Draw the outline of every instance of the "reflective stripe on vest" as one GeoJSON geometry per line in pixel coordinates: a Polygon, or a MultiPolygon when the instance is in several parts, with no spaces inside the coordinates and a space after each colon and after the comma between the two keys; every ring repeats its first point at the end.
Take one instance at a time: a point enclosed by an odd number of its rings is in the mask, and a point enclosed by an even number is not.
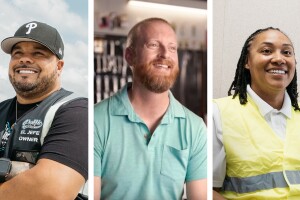
{"type": "MultiPolygon", "coordinates": [[[[226,177],[224,181],[224,190],[227,191],[232,191],[238,193],[244,193],[253,192],[259,190],[263,190],[275,188],[283,188],[288,187],[288,185],[284,177],[283,172],[271,172],[271,173],[255,176],[243,178],[231,177],[226,177]]],[[[291,185],[292,184],[300,184],[300,171],[285,171],[286,175],[291,185]]]]}

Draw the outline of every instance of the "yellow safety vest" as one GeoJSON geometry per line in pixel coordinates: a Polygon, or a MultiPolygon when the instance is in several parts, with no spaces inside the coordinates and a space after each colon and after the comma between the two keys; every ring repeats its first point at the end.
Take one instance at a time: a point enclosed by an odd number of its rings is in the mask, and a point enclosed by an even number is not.
{"type": "Polygon", "coordinates": [[[223,143],[226,155],[226,177],[223,186],[223,196],[228,199],[237,199],[241,200],[246,199],[270,200],[281,199],[294,199],[300,200],[300,111],[295,111],[292,107],[292,119],[287,119],[286,136],[285,141],[279,138],[273,131],[264,118],[260,113],[258,107],[248,95],[248,103],[245,105],[241,105],[237,96],[234,100],[231,96],[215,100],[219,108],[222,121],[223,143]]]}

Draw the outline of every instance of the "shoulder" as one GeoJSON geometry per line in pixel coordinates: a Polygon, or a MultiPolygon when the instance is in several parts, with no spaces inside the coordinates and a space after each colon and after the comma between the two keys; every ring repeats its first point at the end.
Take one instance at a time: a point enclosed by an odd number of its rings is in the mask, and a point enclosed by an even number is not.
{"type": "Polygon", "coordinates": [[[114,110],[118,110],[124,107],[121,91],[118,91],[117,93],[110,97],[101,101],[94,105],[94,117],[97,118],[101,116],[101,119],[105,114],[108,115],[114,110]]]}
{"type": "Polygon", "coordinates": [[[13,101],[14,103],[15,98],[16,97],[9,99],[8,99],[1,102],[0,103],[0,108],[10,105],[13,101]]]}
{"type": "Polygon", "coordinates": [[[205,126],[204,120],[199,116],[195,114],[195,113],[191,111],[187,108],[183,106],[184,112],[185,110],[186,118],[186,119],[192,123],[193,125],[197,125],[197,127],[201,127],[205,126]]]}
{"type": "Polygon", "coordinates": [[[105,99],[98,103],[94,105],[94,132],[95,134],[99,134],[103,136],[103,133],[107,133],[109,132],[110,116],[110,111],[109,113],[110,108],[111,100],[116,97],[113,96],[106,99],[105,99]],[[99,133],[101,132],[102,134],[99,133]]]}
{"type": "Polygon", "coordinates": [[[233,109],[231,108],[237,106],[241,105],[239,101],[239,97],[237,95],[234,99],[233,96],[229,96],[227,97],[226,97],[215,99],[213,101],[216,105],[220,111],[224,109],[233,109]]]}
{"type": "Polygon", "coordinates": [[[223,102],[230,102],[235,100],[236,99],[238,99],[238,97],[237,95],[234,99],[233,96],[232,95],[230,96],[225,97],[214,99],[213,98],[213,102],[218,103],[216,104],[223,102]]]}
{"type": "Polygon", "coordinates": [[[108,109],[109,103],[109,102],[112,97],[105,99],[99,102],[94,105],[94,109],[95,115],[99,112],[101,112],[108,109]]]}
{"type": "Polygon", "coordinates": [[[88,99],[83,97],[79,97],[81,98],[76,98],[68,101],[64,103],[61,107],[62,108],[67,108],[80,107],[87,108],[88,106],[88,99]]]}
{"type": "Polygon", "coordinates": [[[57,112],[66,111],[72,111],[73,109],[86,110],[88,109],[88,99],[86,98],[75,98],[77,99],[73,99],[66,102],[62,104],[59,108],[57,112]]]}
{"type": "Polygon", "coordinates": [[[183,113],[182,117],[178,117],[183,120],[184,120],[186,129],[186,133],[185,134],[189,133],[193,135],[192,137],[199,135],[199,133],[204,134],[206,134],[206,125],[201,117],[197,115],[193,112],[180,103],[176,100],[177,101],[175,105],[176,105],[176,107],[177,113],[179,109],[183,113]],[[189,130],[191,131],[188,131],[189,130]]]}
{"type": "Polygon", "coordinates": [[[64,104],[60,105],[55,114],[55,117],[59,117],[57,116],[64,117],[69,117],[73,118],[75,115],[76,113],[76,117],[82,116],[87,118],[88,112],[88,99],[86,98],[76,98],[63,103],[64,104]]]}
{"type": "Polygon", "coordinates": [[[95,125],[98,124],[100,126],[102,126],[107,123],[109,117],[110,111],[109,113],[110,102],[113,97],[111,97],[106,99],[105,99],[98,103],[94,105],[94,121],[95,125]]]}
{"type": "Polygon", "coordinates": [[[175,98],[175,101],[173,103],[175,107],[176,111],[174,111],[178,114],[174,114],[177,115],[179,114],[177,113],[183,113],[178,115],[182,115],[182,117],[186,119],[186,121],[191,122],[193,124],[199,124],[204,125],[204,123],[203,119],[199,116],[197,115],[193,112],[183,105],[177,100],[175,98]]]}

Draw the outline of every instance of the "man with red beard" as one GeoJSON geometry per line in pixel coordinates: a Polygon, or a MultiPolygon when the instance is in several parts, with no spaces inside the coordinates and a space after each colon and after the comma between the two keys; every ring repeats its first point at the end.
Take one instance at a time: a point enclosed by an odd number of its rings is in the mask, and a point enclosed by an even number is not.
{"type": "Polygon", "coordinates": [[[72,93],[62,88],[60,79],[63,66],[64,46],[61,36],[55,28],[44,23],[34,21],[22,25],[16,32],[13,37],[8,37],[1,42],[1,47],[4,52],[11,55],[9,66],[9,79],[16,92],[16,97],[7,100],[0,103],[0,199],[11,200],[20,199],[24,200],[35,199],[75,199],[88,176],[88,138],[87,118],[88,114],[87,99],[75,97],[72,93]]]}
{"type": "Polygon", "coordinates": [[[169,90],[175,81],[179,71],[178,62],[176,34],[168,22],[159,18],[150,18],[140,22],[131,29],[128,35],[125,57],[133,72],[133,82],[128,84],[115,95],[101,102],[95,106],[94,165],[94,183],[95,199],[144,199],[148,200],[159,199],[182,199],[184,184],[186,183],[187,199],[206,199],[206,128],[203,120],[181,105],[173,96],[169,90]]]}

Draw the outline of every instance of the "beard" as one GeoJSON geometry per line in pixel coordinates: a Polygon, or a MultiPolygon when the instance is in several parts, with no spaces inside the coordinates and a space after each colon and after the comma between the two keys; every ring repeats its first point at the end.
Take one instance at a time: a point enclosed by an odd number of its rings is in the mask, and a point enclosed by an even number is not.
{"type": "Polygon", "coordinates": [[[133,68],[133,72],[134,76],[136,76],[145,87],[152,92],[157,93],[162,93],[170,89],[173,85],[174,84],[179,73],[179,67],[173,61],[167,60],[153,60],[153,61],[139,65],[133,68]],[[158,74],[158,72],[152,68],[156,63],[167,65],[171,67],[171,71],[169,75],[164,75],[158,74]]]}
{"type": "MultiPolygon", "coordinates": [[[[57,77],[57,70],[55,67],[55,70],[50,74],[46,76],[42,77],[41,78],[39,74],[37,78],[34,82],[29,82],[17,81],[14,73],[13,75],[9,74],[9,78],[11,83],[15,90],[17,94],[21,95],[20,96],[28,98],[33,97],[39,96],[47,91],[55,84],[57,77]]],[[[25,68],[28,66],[23,66],[21,67],[25,68]]]]}

